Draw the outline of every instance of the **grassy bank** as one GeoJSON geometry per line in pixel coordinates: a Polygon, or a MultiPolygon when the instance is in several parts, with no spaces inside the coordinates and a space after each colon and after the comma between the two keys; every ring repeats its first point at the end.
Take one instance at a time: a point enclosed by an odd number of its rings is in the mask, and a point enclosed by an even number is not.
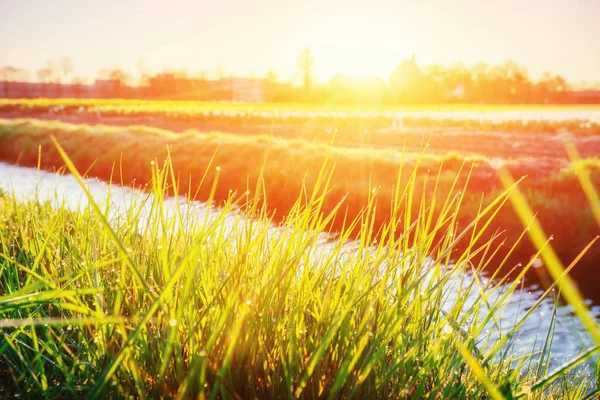
{"type": "Polygon", "coordinates": [[[540,134],[568,132],[579,137],[600,134],[600,123],[573,115],[563,120],[544,120],[542,116],[524,121],[521,115],[510,114],[515,112],[532,113],[543,111],[599,111],[599,106],[538,106],[450,105],[400,107],[396,106],[376,106],[370,107],[341,105],[287,104],[265,103],[267,104],[180,101],[125,100],[113,99],[32,99],[28,100],[0,99],[0,113],[17,113],[22,117],[34,118],[39,115],[71,115],[83,118],[87,116],[167,118],[176,122],[227,123],[233,127],[243,127],[249,125],[268,125],[275,123],[305,125],[317,131],[329,128],[372,130],[390,128],[395,119],[405,128],[437,129],[441,127],[474,132],[514,132],[540,134]]]}
{"type": "MultiPolygon", "coordinates": [[[[468,226],[480,209],[497,196],[502,189],[495,170],[484,157],[465,159],[457,155],[448,155],[444,157],[402,153],[394,150],[368,149],[355,149],[317,144],[301,140],[288,140],[263,136],[241,136],[218,133],[202,134],[192,131],[180,134],[144,127],[96,127],[30,120],[0,121],[0,160],[36,167],[41,154],[41,167],[49,170],[62,167],[63,162],[51,141],[51,136],[56,137],[80,171],[107,181],[140,186],[150,183],[149,162],[165,160],[169,148],[174,170],[182,187],[196,199],[205,201],[211,194],[210,185],[198,186],[201,181],[212,182],[220,174],[220,184],[215,188],[214,199],[218,202],[224,201],[233,193],[254,195],[258,178],[266,183],[260,190],[261,200],[267,199],[274,221],[281,222],[292,208],[306,186],[310,191],[315,187],[321,166],[327,157],[337,166],[332,174],[329,190],[323,200],[323,210],[331,213],[345,197],[341,211],[330,222],[327,228],[334,232],[342,230],[350,219],[358,217],[368,202],[368,192],[377,191],[378,205],[373,213],[374,235],[380,235],[380,227],[390,221],[389,207],[399,186],[405,188],[410,181],[415,198],[439,199],[431,202],[431,213],[440,216],[446,198],[454,191],[462,190],[462,205],[454,222],[461,227],[468,226]]],[[[524,161],[506,165],[513,175],[519,177],[527,175],[522,187],[546,231],[555,238],[555,248],[563,262],[568,263],[598,234],[590,207],[572,169],[549,171],[536,162],[524,161]]],[[[524,231],[511,208],[504,207],[500,211],[479,243],[484,243],[499,234],[507,244],[498,252],[496,262],[491,264],[497,267],[524,231]]],[[[585,279],[595,269],[600,250],[595,246],[580,262],[574,273],[586,295],[591,297],[600,292],[595,280],[585,279]]],[[[515,246],[505,272],[518,263],[526,264],[535,251],[529,241],[520,241],[515,246]]],[[[587,160],[582,164],[590,171],[593,182],[600,182],[600,171],[597,160],[587,160]]],[[[420,212],[417,203],[406,204],[414,217],[420,212]]],[[[469,244],[466,239],[455,246],[462,250],[469,244]]],[[[351,235],[359,236],[359,228],[354,228],[351,235]]],[[[402,232],[406,227],[398,224],[397,229],[402,232]]]]}
{"type": "MultiPolygon", "coordinates": [[[[184,206],[168,214],[163,202],[165,193],[185,193],[170,163],[161,169],[146,162],[150,196],[133,201],[119,215],[111,214],[107,205],[93,203],[79,212],[34,202],[22,203],[7,195],[0,196],[0,322],[4,334],[0,352],[0,386],[4,393],[54,397],[103,397],[296,398],[557,398],[593,398],[596,388],[593,373],[581,365],[597,351],[596,347],[555,370],[549,368],[552,329],[540,338],[539,345],[517,354],[515,333],[523,319],[485,346],[507,302],[519,284],[510,284],[499,297],[488,296],[496,283],[475,279],[498,247],[498,241],[478,247],[476,238],[489,230],[487,223],[507,197],[506,191],[475,216],[471,230],[458,230],[453,222],[461,207],[461,193],[453,191],[437,217],[430,212],[436,197],[428,200],[414,193],[415,175],[390,199],[377,203],[378,195],[367,191],[367,202],[355,218],[347,218],[338,240],[323,248],[321,237],[343,207],[325,210],[325,200],[334,171],[324,166],[312,186],[290,207],[278,230],[269,229],[269,208],[255,196],[229,196],[214,213],[186,213],[184,206]],[[392,222],[374,225],[375,204],[393,216],[392,222]],[[457,254],[455,246],[462,234],[471,237],[468,245],[457,254]],[[356,233],[361,240],[350,251],[343,243],[356,233]],[[450,254],[458,263],[446,268],[450,254]],[[411,214],[411,203],[417,204],[418,214],[411,214]]],[[[227,172],[221,169],[221,175],[203,181],[213,199],[227,172]]],[[[533,319],[538,302],[523,317],[533,319]]]]}
{"type": "Polygon", "coordinates": [[[273,111],[279,109],[293,109],[311,111],[360,111],[369,110],[378,112],[393,111],[401,108],[407,111],[440,111],[444,112],[451,111],[497,112],[502,111],[527,111],[548,110],[552,111],[573,110],[600,110],[600,105],[571,105],[549,104],[544,105],[526,104],[483,104],[479,103],[473,104],[464,103],[446,104],[402,105],[362,105],[340,104],[288,103],[250,103],[209,101],[159,100],[124,99],[96,99],[74,98],[37,98],[35,99],[0,99],[0,105],[16,104],[26,106],[71,106],[75,105],[90,106],[98,105],[103,106],[120,106],[125,107],[129,106],[160,107],[166,108],[171,107],[203,108],[211,110],[224,109],[260,111],[273,111]]]}

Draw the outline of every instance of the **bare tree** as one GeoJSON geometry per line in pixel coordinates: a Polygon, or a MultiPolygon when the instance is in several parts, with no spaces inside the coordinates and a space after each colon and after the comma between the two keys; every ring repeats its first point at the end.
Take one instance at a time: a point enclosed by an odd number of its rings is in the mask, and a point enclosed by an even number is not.
{"type": "Polygon", "coordinates": [[[205,72],[203,71],[199,71],[199,72],[195,74],[195,78],[199,80],[205,81],[207,80],[207,76],[205,72]]]}
{"type": "Polygon", "coordinates": [[[54,63],[52,61],[48,61],[46,66],[37,70],[36,72],[36,76],[38,81],[44,83],[50,83],[54,81],[56,77],[56,71],[54,63]]]}
{"type": "Polygon", "coordinates": [[[0,81],[15,81],[18,70],[18,69],[12,66],[7,65],[5,66],[0,67],[0,81]]]}
{"type": "Polygon", "coordinates": [[[133,79],[132,75],[121,69],[117,67],[111,68],[103,68],[98,71],[98,75],[99,79],[104,80],[108,80],[113,81],[120,86],[124,86],[132,84],[133,79]]]}
{"type": "Polygon", "coordinates": [[[221,64],[218,64],[217,67],[217,77],[220,81],[221,80],[225,78],[225,73],[224,69],[221,64]]]}
{"type": "Polygon", "coordinates": [[[50,80],[56,82],[60,81],[59,75],[59,71],[54,61],[50,60],[48,60],[46,68],[51,71],[50,76],[50,80]]]}
{"type": "Polygon", "coordinates": [[[187,70],[188,69],[182,68],[180,69],[176,69],[171,71],[171,72],[176,79],[184,80],[189,79],[189,74],[187,70]]]}
{"type": "Polygon", "coordinates": [[[77,85],[85,85],[90,83],[88,78],[84,77],[75,76],[71,81],[72,84],[77,85]]]}
{"type": "Polygon", "coordinates": [[[264,78],[264,80],[268,83],[272,83],[270,84],[277,83],[278,79],[277,73],[274,70],[270,69],[272,70],[268,70],[264,78]]]}
{"type": "Polygon", "coordinates": [[[59,61],[60,67],[64,80],[65,84],[68,80],[68,77],[73,73],[74,67],[73,69],[73,64],[69,57],[65,56],[62,56],[59,61]]]}
{"type": "Polygon", "coordinates": [[[29,80],[29,75],[30,75],[28,71],[24,69],[20,68],[18,68],[17,71],[16,79],[19,81],[24,82],[29,80]]]}
{"type": "Polygon", "coordinates": [[[0,67],[0,81],[12,81],[19,82],[27,81],[29,77],[29,74],[27,70],[20,68],[7,65],[0,67]]]}
{"type": "Polygon", "coordinates": [[[307,90],[311,89],[314,82],[314,75],[315,59],[313,54],[310,48],[306,47],[300,54],[297,60],[297,66],[302,78],[303,84],[307,90]]]}
{"type": "Polygon", "coordinates": [[[148,80],[151,74],[149,69],[146,65],[143,58],[139,56],[137,66],[137,71],[139,76],[139,80],[138,85],[140,86],[144,86],[148,84],[148,80]]]}
{"type": "Polygon", "coordinates": [[[123,86],[127,85],[131,82],[132,78],[131,75],[120,69],[113,69],[109,74],[109,79],[113,81],[119,82],[119,86],[123,86]]]}
{"type": "Polygon", "coordinates": [[[36,71],[37,80],[42,83],[49,83],[51,80],[52,71],[47,68],[41,68],[36,71]]]}

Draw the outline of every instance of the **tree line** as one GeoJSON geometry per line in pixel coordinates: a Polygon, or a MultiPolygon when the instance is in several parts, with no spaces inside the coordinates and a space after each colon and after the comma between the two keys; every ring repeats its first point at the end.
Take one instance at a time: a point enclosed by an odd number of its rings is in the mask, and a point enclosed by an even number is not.
{"type": "MultiPolygon", "coordinates": [[[[207,79],[206,73],[190,74],[186,69],[162,71],[152,75],[140,59],[136,76],[118,67],[99,69],[97,79],[112,82],[113,92],[106,95],[138,96],[152,98],[215,100],[227,99],[227,87],[224,83],[228,78],[251,81],[260,81],[262,96],[265,101],[284,102],[305,101],[309,102],[394,104],[403,103],[441,103],[456,102],[479,103],[562,103],[575,102],[571,86],[562,75],[546,72],[534,80],[526,69],[513,61],[507,61],[499,65],[489,65],[481,62],[471,66],[460,64],[449,66],[437,65],[419,66],[414,58],[402,61],[387,80],[378,77],[366,78],[356,78],[339,73],[326,82],[317,83],[316,74],[317,61],[308,47],[298,55],[296,81],[281,81],[272,69],[262,78],[232,78],[219,65],[216,79],[207,79]]],[[[64,56],[56,61],[50,61],[36,72],[37,81],[43,83],[80,84],[91,83],[74,74],[75,69],[71,60],[64,56]]],[[[12,66],[2,66],[0,70],[0,82],[29,81],[28,71],[12,66]]]]}

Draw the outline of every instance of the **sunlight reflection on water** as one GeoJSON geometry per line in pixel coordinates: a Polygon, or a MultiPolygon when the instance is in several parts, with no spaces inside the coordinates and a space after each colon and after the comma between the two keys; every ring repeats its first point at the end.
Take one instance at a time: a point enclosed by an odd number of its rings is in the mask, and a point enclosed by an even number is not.
{"type": "MultiPolygon", "coordinates": [[[[15,195],[17,199],[24,200],[36,198],[41,201],[49,201],[56,207],[64,205],[72,209],[80,209],[87,206],[87,198],[75,179],[70,175],[64,175],[0,163],[0,189],[6,193],[15,195]]],[[[554,341],[552,346],[553,364],[560,364],[581,351],[590,347],[592,343],[578,319],[574,317],[570,306],[559,306],[556,310],[556,329],[554,341]]],[[[522,290],[518,290],[511,296],[503,313],[497,320],[489,323],[479,339],[479,346],[484,347],[490,345],[515,324],[539,298],[543,291],[535,285],[522,290]]],[[[518,332],[511,350],[518,355],[530,351],[534,347],[539,348],[551,323],[555,309],[554,304],[550,298],[546,298],[532,316],[528,318],[518,332]]],[[[151,195],[126,187],[112,185],[110,192],[111,209],[124,210],[132,204],[141,204],[141,199],[151,195]]],[[[200,202],[186,203],[184,198],[166,198],[164,207],[174,213],[178,201],[185,215],[196,216],[200,213],[216,214],[200,202]]],[[[444,299],[445,311],[449,311],[456,300],[461,288],[468,285],[468,281],[473,279],[472,274],[468,272],[462,277],[458,276],[447,285],[444,299]],[[461,287],[461,278],[464,279],[461,287]]],[[[97,203],[104,203],[108,196],[108,185],[95,179],[89,179],[85,181],[92,195],[97,203]]],[[[338,243],[322,237],[314,249],[309,249],[311,257],[323,261],[338,243]]],[[[233,228],[244,220],[239,216],[229,215],[223,223],[233,228]]],[[[503,294],[505,287],[501,287],[497,290],[489,293],[489,301],[492,302],[503,294]]],[[[479,294],[473,289],[465,306],[468,310],[475,302],[479,294]]],[[[356,251],[356,243],[344,244],[344,250],[348,256],[356,251]]],[[[285,229],[273,227],[269,229],[272,235],[289,234],[285,229]]],[[[600,307],[594,306],[591,310],[596,317],[600,317],[600,307]]],[[[483,285],[488,282],[485,277],[479,277],[483,285]]],[[[151,202],[147,202],[148,213],[151,202]]]]}

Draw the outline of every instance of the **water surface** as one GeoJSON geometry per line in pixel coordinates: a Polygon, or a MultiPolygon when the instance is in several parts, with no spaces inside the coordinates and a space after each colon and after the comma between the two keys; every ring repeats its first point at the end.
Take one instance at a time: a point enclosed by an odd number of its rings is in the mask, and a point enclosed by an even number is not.
{"type": "MultiPolygon", "coordinates": [[[[541,305],[519,330],[514,344],[510,351],[517,353],[529,353],[531,349],[540,347],[556,314],[556,331],[551,350],[553,364],[557,365],[571,358],[581,351],[589,348],[593,344],[569,306],[556,307],[549,297],[542,301],[541,305]]],[[[77,209],[86,206],[88,201],[86,195],[73,176],[54,173],[0,163],[0,190],[15,196],[19,200],[36,199],[40,201],[49,201],[55,206],[66,206],[72,209],[77,209]]],[[[543,291],[537,286],[533,285],[522,290],[518,290],[510,297],[506,308],[496,321],[491,321],[479,339],[479,344],[482,348],[492,344],[502,333],[509,331],[514,325],[538,300],[543,291]]],[[[102,203],[110,198],[112,212],[116,213],[127,208],[132,203],[141,204],[140,199],[151,195],[126,187],[112,185],[109,192],[108,185],[95,179],[89,179],[85,182],[96,203],[102,203]]],[[[197,202],[189,204],[184,199],[170,198],[165,200],[165,207],[173,212],[178,204],[185,214],[212,213],[203,203],[197,202]]],[[[467,273],[461,286],[458,278],[448,284],[445,299],[445,308],[449,311],[456,300],[460,287],[468,286],[469,280],[473,279],[471,274],[467,273]]],[[[325,256],[332,247],[331,241],[321,240],[314,257],[325,256]]],[[[490,302],[502,295],[507,287],[502,286],[496,290],[488,293],[490,302]]],[[[240,216],[231,215],[223,222],[232,226],[241,222],[240,216]]],[[[473,289],[473,293],[468,293],[469,299],[466,306],[469,307],[477,301],[478,293],[473,289]]],[[[285,234],[285,230],[271,226],[271,234],[285,234]]],[[[596,318],[600,318],[600,307],[592,306],[592,312],[596,318]]],[[[349,252],[355,251],[355,245],[349,242],[345,248],[349,252]]],[[[488,282],[484,277],[480,277],[484,285],[488,282]]],[[[146,206],[148,213],[151,201],[146,206]]]]}

